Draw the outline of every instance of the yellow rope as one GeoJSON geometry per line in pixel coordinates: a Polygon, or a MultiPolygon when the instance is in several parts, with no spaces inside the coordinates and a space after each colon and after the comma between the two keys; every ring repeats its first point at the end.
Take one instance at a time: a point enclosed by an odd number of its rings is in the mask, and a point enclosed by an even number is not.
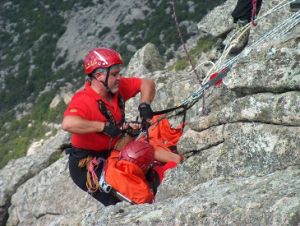
{"type": "Polygon", "coordinates": [[[87,173],[86,186],[89,192],[92,193],[96,192],[99,188],[99,181],[98,177],[94,171],[98,166],[98,165],[94,163],[98,161],[97,160],[96,157],[93,157],[89,156],[85,158],[84,158],[79,161],[78,167],[82,168],[85,167],[86,167],[87,173]]]}

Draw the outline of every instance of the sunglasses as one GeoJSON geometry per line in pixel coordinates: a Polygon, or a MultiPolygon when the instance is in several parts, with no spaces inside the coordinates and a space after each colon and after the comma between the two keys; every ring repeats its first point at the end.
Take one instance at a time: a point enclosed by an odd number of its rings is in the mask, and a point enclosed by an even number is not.
{"type": "MultiPolygon", "coordinates": [[[[121,76],[120,72],[124,69],[124,66],[120,64],[116,65],[112,65],[109,70],[109,76],[113,76],[114,77],[120,74],[121,76]]],[[[107,74],[107,70],[109,69],[103,68],[99,68],[95,70],[95,74],[104,74],[106,75],[107,74]]]]}
{"type": "Polygon", "coordinates": [[[119,64],[118,65],[114,65],[110,67],[110,71],[109,75],[114,77],[120,74],[120,73],[124,67],[122,66],[124,65],[119,64]]]}

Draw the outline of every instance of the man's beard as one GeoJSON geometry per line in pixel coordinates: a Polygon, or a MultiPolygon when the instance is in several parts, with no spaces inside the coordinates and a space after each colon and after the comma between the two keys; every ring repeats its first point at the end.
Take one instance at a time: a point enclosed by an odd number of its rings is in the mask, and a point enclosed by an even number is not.
{"type": "Polygon", "coordinates": [[[112,88],[109,89],[109,92],[112,94],[114,94],[118,92],[119,88],[119,84],[115,84],[112,88]]]}

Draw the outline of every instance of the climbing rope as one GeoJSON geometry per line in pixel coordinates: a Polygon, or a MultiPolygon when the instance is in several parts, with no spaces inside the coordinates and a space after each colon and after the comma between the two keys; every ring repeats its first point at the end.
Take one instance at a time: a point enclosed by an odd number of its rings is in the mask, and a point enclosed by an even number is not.
{"type": "MultiPolygon", "coordinates": [[[[300,11],[299,11],[268,32],[260,38],[244,51],[238,55],[217,68],[217,71],[221,70],[225,68],[230,68],[242,57],[247,56],[247,55],[251,50],[255,48],[263,42],[269,40],[274,39],[284,34],[285,34],[299,23],[300,23],[300,11]]],[[[203,93],[203,87],[200,87],[197,91],[192,94],[192,95],[182,102],[184,104],[189,104],[199,100],[202,97],[203,93]]]]}
{"type": "MultiPolygon", "coordinates": [[[[173,115],[165,116],[168,118],[182,114],[185,114],[187,110],[191,108],[195,104],[202,98],[204,99],[204,92],[212,86],[217,84],[221,82],[227,75],[232,66],[236,63],[242,58],[247,56],[252,50],[256,48],[262,43],[269,40],[274,39],[283,35],[289,32],[295,26],[300,23],[300,11],[293,14],[288,18],[278,25],[263,35],[257,40],[239,54],[224,63],[222,62],[226,59],[231,47],[226,46],[224,52],[216,63],[210,62],[212,61],[203,62],[192,70],[196,71],[196,68],[204,64],[211,64],[212,68],[208,71],[206,76],[199,88],[194,92],[187,98],[181,102],[181,104],[175,107],[160,111],[154,113],[158,114],[167,114],[174,111],[173,115]],[[212,74],[212,70],[214,73],[212,74]]],[[[268,11],[262,16],[254,20],[257,21],[256,22],[287,5],[297,0],[286,0],[281,2],[274,7],[268,11]]],[[[244,32],[248,29],[250,29],[251,23],[244,26],[243,31],[244,32]]],[[[238,39],[244,34],[241,34],[236,38],[238,39]]],[[[173,5],[176,2],[173,0],[173,5]]],[[[178,26],[178,22],[176,18],[177,24],[178,26]]],[[[186,48],[184,47],[186,52],[187,52],[186,48]]]]}
{"type": "MultiPolygon", "coordinates": [[[[236,63],[242,58],[248,55],[252,50],[256,48],[264,42],[273,39],[277,38],[289,32],[295,26],[300,23],[300,11],[298,11],[290,16],[290,17],[286,19],[281,23],[263,35],[238,55],[229,60],[224,63],[220,60],[215,64],[212,62],[205,62],[200,64],[211,63],[214,67],[208,72],[199,89],[192,93],[189,97],[182,101],[181,106],[189,106],[188,108],[193,105],[203,97],[204,91],[226,76],[231,67],[236,63]],[[216,72],[219,74],[213,79],[211,79],[211,70],[216,72]]],[[[256,19],[257,21],[278,10],[290,3],[296,0],[289,1],[287,0],[280,3],[274,7],[261,17],[256,19]]],[[[250,23],[245,26],[245,30],[250,28],[250,23]]],[[[227,50],[224,55],[228,54],[229,50],[227,50]]],[[[224,60],[225,56],[221,56],[222,60],[224,60]]]]}
{"type": "MultiPolygon", "coordinates": [[[[219,59],[216,63],[216,67],[211,69],[208,73],[211,73],[212,71],[221,69],[222,68],[227,65],[222,65],[222,61],[224,61],[227,57],[234,43],[239,41],[239,40],[244,34],[251,27],[251,23],[249,23],[242,27],[240,31],[238,31],[234,34],[232,36],[225,47],[223,52],[219,59]],[[239,36],[236,36],[238,32],[241,32],[239,36]],[[235,36],[236,38],[233,41],[233,39],[235,36]]],[[[259,21],[278,10],[295,1],[296,0],[285,0],[276,5],[265,13],[265,14],[259,17],[255,20],[256,22],[259,21]]],[[[244,52],[244,50],[242,53],[237,55],[236,57],[232,58],[232,61],[236,61],[244,52]]],[[[257,47],[260,43],[256,45],[251,45],[251,48],[249,47],[246,49],[250,49],[257,47]]],[[[290,21],[294,19],[286,19],[287,23],[292,22],[290,21]]],[[[206,80],[209,76],[209,74],[206,76],[206,80]]],[[[274,31],[277,32],[277,31],[278,30],[274,31]]]]}
{"type": "Polygon", "coordinates": [[[189,53],[188,52],[184,41],[183,38],[182,32],[181,32],[177,17],[176,12],[176,5],[175,0],[172,0],[171,2],[173,10],[173,16],[176,26],[177,32],[178,34],[182,45],[188,60],[200,84],[201,84],[201,80],[200,76],[196,70],[196,69],[192,61],[189,53]]]}
{"type": "MultiPolygon", "coordinates": [[[[244,26],[238,31],[234,34],[231,37],[226,45],[222,54],[216,63],[213,63],[209,61],[207,62],[202,62],[199,66],[198,64],[196,68],[201,65],[209,63],[213,64],[213,66],[207,73],[204,79],[203,80],[204,83],[208,81],[210,77],[211,74],[215,72],[220,70],[225,67],[228,67],[234,63],[235,63],[242,57],[246,56],[251,50],[255,48],[265,40],[264,36],[263,36],[259,39],[259,43],[254,43],[250,46],[248,47],[242,52],[231,59],[225,63],[224,62],[227,58],[230,51],[233,46],[233,44],[239,41],[240,39],[244,34],[251,27],[251,23],[249,23],[244,26]],[[241,33],[237,36],[238,32],[242,32],[241,33]]],[[[261,16],[256,18],[255,22],[259,21],[278,10],[281,9],[292,2],[296,1],[294,0],[286,0],[279,3],[269,10],[266,13],[261,16]]],[[[284,26],[289,23],[290,23],[291,26],[286,27],[281,31],[286,33],[288,31],[295,26],[298,22],[296,20],[296,24],[294,24],[294,18],[288,18],[283,26],[284,26]]],[[[278,29],[274,30],[276,31],[271,30],[270,32],[278,32],[278,29]]],[[[275,37],[270,37],[273,38],[277,38],[275,37]]]]}
{"type": "MultiPolygon", "coordinates": [[[[195,74],[200,85],[201,85],[201,80],[200,76],[197,71],[195,66],[194,65],[192,61],[189,53],[188,52],[184,41],[183,38],[182,32],[181,32],[177,17],[176,12],[176,7],[175,0],[172,0],[171,4],[172,4],[173,11],[173,15],[176,26],[177,32],[181,41],[181,43],[183,47],[189,62],[191,66],[193,71],[195,74]]],[[[202,112],[203,114],[207,114],[207,112],[205,106],[205,97],[203,94],[202,105],[202,112]]]]}
{"type": "Polygon", "coordinates": [[[248,47],[242,52],[239,54],[218,67],[217,70],[219,70],[222,68],[231,66],[236,63],[239,59],[248,55],[251,51],[252,50],[256,48],[264,42],[273,39],[277,38],[287,33],[300,22],[300,11],[297,12],[285,20],[280,24],[266,33],[248,47]]]}

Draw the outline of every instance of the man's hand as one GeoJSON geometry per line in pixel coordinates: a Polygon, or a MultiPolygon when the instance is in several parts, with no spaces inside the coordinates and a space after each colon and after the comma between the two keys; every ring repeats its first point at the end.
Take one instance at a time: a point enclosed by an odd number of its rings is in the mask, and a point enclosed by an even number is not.
{"type": "Polygon", "coordinates": [[[150,105],[146,103],[140,103],[139,107],[138,108],[138,109],[140,113],[140,117],[141,117],[143,121],[147,121],[151,119],[152,119],[153,116],[153,112],[150,105]]]}
{"type": "Polygon", "coordinates": [[[125,129],[126,133],[127,134],[132,137],[137,137],[140,133],[141,125],[137,123],[133,123],[132,122],[128,123],[124,123],[123,128],[124,131],[125,129]]]}
{"type": "Polygon", "coordinates": [[[106,122],[102,132],[107,135],[113,138],[114,138],[122,134],[122,130],[115,125],[109,122],[106,122]]]}

